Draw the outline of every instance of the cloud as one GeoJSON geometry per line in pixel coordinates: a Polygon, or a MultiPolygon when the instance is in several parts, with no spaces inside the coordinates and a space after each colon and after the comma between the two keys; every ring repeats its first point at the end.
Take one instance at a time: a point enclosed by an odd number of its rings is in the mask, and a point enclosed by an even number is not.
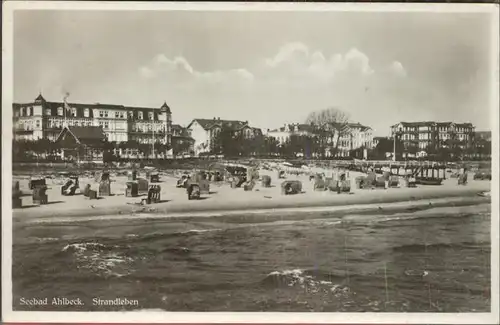
{"type": "Polygon", "coordinates": [[[316,78],[325,81],[335,78],[337,74],[346,73],[357,74],[363,76],[368,76],[374,73],[374,69],[370,65],[370,61],[367,55],[355,48],[351,49],[345,53],[332,54],[328,59],[322,51],[310,51],[306,45],[301,43],[296,42],[286,44],[280,48],[277,54],[273,57],[265,60],[266,66],[275,75],[286,75],[287,77],[308,78],[316,78]]]}
{"type": "Polygon", "coordinates": [[[279,51],[274,57],[266,59],[265,61],[268,66],[273,68],[287,63],[298,64],[302,60],[307,61],[309,57],[309,49],[304,44],[297,42],[292,43],[288,43],[281,47],[279,51]]]}
{"type": "Polygon", "coordinates": [[[407,73],[401,62],[397,61],[395,61],[391,64],[390,69],[394,74],[395,75],[401,77],[406,77],[407,75],[407,73]]]}
{"type": "Polygon", "coordinates": [[[144,66],[139,68],[139,72],[142,78],[149,79],[154,77],[154,71],[150,68],[146,66],[144,66]]]}
{"type": "MultiPolygon", "coordinates": [[[[267,125],[271,128],[274,121],[286,119],[290,122],[303,120],[309,111],[337,105],[349,112],[352,118],[363,123],[370,123],[366,109],[382,116],[390,111],[390,107],[400,107],[409,93],[405,69],[401,62],[397,61],[384,65],[374,65],[367,54],[356,48],[348,49],[340,53],[329,53],[316,49],[311,49],[300,41],[283,45],[274,55],[258,59],[244,67],[227,69],[221,68],[210,71],[200,71],[187,58],[180,56],[171,58],[159,53],[143,66],[139,68],[139,75],[145,82],[143,86],[148,93],[163,97],[167,91],[175,96],[176,100],[184,107],[191,107],[192,115],[200,115],[200,106],[206,108],[205,114],[220,114],[229,118],[252,119],[257,125],[267,125]]],[[[186,110],[179,114],[189,114],[186,110]]]]}
{"type": "MultiPolygon", "coordinates": [[[[320,82],[324,87],[334,80],[347,81],[366,79],[376,74],[375,68],[371,66],[369,57],[364,53],[356,48],[352,48],[344,53],[335,53],[328,56],[319,50],[311,51],[305,44],[298,42],[284,44],[273,57],[261,59],[260,63],[247,68],[207,71],[197,71],[185,57],[177,56],[172,59],[163,54],[159,54],[148,64],[139,68],[139,75],[145,79],[155,79],[176,84],[181,84],[185,82],[199,84],[204,86],[212,84],[221,85],[226,84],[230,86],[249,85],[253,82],[275,86],[280,84],[282,87],[307,86],[317,87],[320,82]]],[[[406,72],[400,61],[394,61],[391,65],[380,70],[390,71],[393,75],[400,77],[406,76],[406,72]]]]}
{"type": "Polygon", "coordinates": [[[219,85],[226,83],[232,83],[249,82],[253,81],[254,77],[247,69],[239,69],[219,70],[204,72],[195,70],[185,57],[179,56],[171,59],[163,54],[159,54],[154,58],[150,64],[139,68],[139,75],[145,79],[154,79],[160,82],[165,82],[180,86],[191,83],[191,86],[197,86],[197,84],[202,86],[211,85],[219,85]]]}

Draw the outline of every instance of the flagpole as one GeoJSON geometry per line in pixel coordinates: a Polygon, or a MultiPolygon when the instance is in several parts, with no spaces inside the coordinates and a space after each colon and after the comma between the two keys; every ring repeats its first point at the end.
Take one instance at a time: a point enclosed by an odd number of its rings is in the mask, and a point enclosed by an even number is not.
{"type": "Polygon", "coordinates": [[[66,97],[64,97],[64,104],[63,102],[64,110],[64,126],[68,127],[67,126],[67,106],[66,97]]]}
{"type": "Polygon", "coordinates": [[[152,135],[153,139],[152,146],[153,156],[153,160],[155,157],[155,151],[154,147],[155,139],[154,135],[155,129],[155,113],[153,110],[153,115],[152,128],[153,130],[152,135]]]}

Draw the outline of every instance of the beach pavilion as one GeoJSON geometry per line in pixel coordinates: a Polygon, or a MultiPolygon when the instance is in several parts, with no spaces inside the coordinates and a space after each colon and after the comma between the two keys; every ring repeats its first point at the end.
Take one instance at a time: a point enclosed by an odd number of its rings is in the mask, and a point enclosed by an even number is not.
{"type": "Polygon", "coordinates": [[[64,160],[72,160],[76,162],[87,162],[102,163],[105,149],[106,137],[102,127],[94,126],[77,127],[75,126],[64,126],[57,138],[56,142],[61,148],[61,158],[64,160]]]}

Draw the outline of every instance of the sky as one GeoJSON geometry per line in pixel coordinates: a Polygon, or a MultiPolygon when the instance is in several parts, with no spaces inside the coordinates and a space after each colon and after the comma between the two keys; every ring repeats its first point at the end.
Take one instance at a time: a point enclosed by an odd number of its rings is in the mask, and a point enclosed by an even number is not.
{"type": "Polygon", "coordinates": [[[23,10],[14,13],[14,102],[30,102],[41,92],[48,101],[61,101],[66,92],[70,93],[69,102],[121,104],[129,106],[160,107],[165,100],[171,108],[174,122],[185,126],[194,118],[220,118],[248,121],[252,126],[273,129],[287,123],[304,122],[310,112],[333,107],[344,111],[352,120],[373,127],[375,135],[388,135],[390,126],[400,121],[438,121],[471,122],[480,130],[490,130],[491,104],[490,15],[483,13],[322,12],[164,11],[101,11],[23,10]]]}

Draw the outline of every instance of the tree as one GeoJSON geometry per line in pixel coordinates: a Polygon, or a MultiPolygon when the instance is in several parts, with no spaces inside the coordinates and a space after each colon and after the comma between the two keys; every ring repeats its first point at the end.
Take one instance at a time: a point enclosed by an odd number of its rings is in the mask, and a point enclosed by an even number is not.
{"type": "Polygon", "coordinates": [[[292,157],[296,157],[296,155],[300,153],[305,157],[310,157],[319,151],[318,138],[314,136],[306,135],[300,135],[292,134],[288,140],[283,147],[283,151],[286,156],[292,157]]]}
{"type": "Polygon", "coordinates": [[[173,154],[177,155],[178,154],[187,153],[190,151],[191,145],[191,141],[187,139],[178,139],[180,140],[176,140],[172,141],[172,148],[173,154]]]}
{"type": "Polygon", "coordinates": [[[138,149],[139,153],[146,157],[147,157],[150,155],[152,148],[151,144],[147,143],[139,143],[138,145],[138,149]]]}
{"type": "Polygon", "coordinates": [[[404,151],[407,155],[408,158],[408,154],[411,154],[414,158],[419,151],[419,149],[418,144],[411,142],[404,146],[404,151]]]}
{"type": "Polygon", "coordinates": [[[463,150],[460,146],[462,142],[455,137],[453,136],[449,139],[448,139],[444,142],[445,144],[445,149],[443,150],[443,154],[446,154],[447,158],[446,160],[457,160],[461,158],[463,150]]]}
{"type": "Polygon", "coordinates": [[[491,157],[491,153],[492,145],[490,140],[482,139],[477,139],[474,144],[472,148],[474,154],[481,160],[486,159],[490,159],[491,157]]]}
{"type": "Polygon", "coordinates": [[[350,134],[351,132],[349,126],[349,118],[346,113],[337,108],[330,108],[310,113],[306,120],[306,123],[312,125],[314,134],[318,137],[323,157],[325,154],[325,150],[329,147],[333,156],[337,154],[340,141],[340,138],[350,134]]]}
{"type": "MultiPolygon", "coordinates": [[[[387,159],[386,153],[390,153],[393,154],[394,150],[394,138],[381,138],[378,142],[374,149],[370,151],[369,156],[370,159],[379,160],[383,160],[387,159]]],[[[404,150],[404,144],[399,135],[396,139],[396,156],[401,157],[404,150]]]]}
{"type": "Polygon", "coordinates": [[[235,133],[233,129],[223,126],[217,134],[215,135],[210,152],[213,154],[222,154],[230,156],[235,156],[239,155],[240,147],[241,143],[239,143],[239,136],[235,133]]]}
{"type": "Polygon", "coordinates": [[[12,150],[13,148],[13,160],[16,161],[24,161],[28,159],[29,157],[30,149],[29,151],[30,144],[31,143],[25,140],[14,140],[12,146],[13,144],[12,150]]]}
{"type": "Polygon", "coordinates": [[[276,138],[272,137],[266,137],[264,143],[265,148],[266,148],[264,152],[270,155],[278,154],[279,146],[279,142],[276,138]]]}
{"type": "Polygon", "coordinates": [[[275,138],[262,135],[258,135],[249,141],[250,152],[260,156],[268,157],[277,155],[279,150],[279,142],[275,138]]]}

